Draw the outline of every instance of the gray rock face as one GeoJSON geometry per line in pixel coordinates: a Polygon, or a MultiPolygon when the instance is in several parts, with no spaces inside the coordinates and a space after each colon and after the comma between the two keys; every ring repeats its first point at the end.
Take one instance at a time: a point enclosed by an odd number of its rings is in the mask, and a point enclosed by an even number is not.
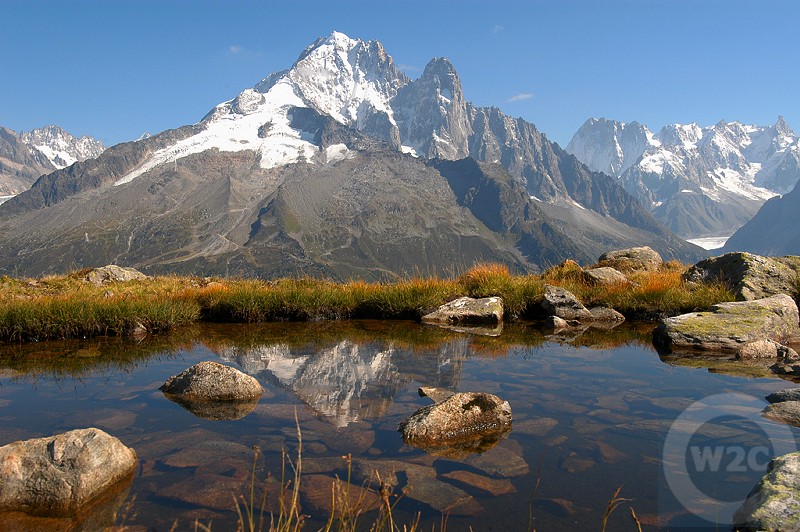
{"type": "Polygon", "coordinates": [[[466,297],[461,297],[442,306],[437,310],[422,317],[424,323],[444,324],[467,323],[501,323],[503,318],[503,303],[501,298],[493,297],[477,299],[466,297]]]}
{"type": "Polygon", "coordinates": [[[624,274],[612,267],[604,266],[606,267],[600,267],[588,269],[583,272],[584,277],[589,283],[601,285],[620,284],[630,283],[624,274]]]}
{"type": "Polygon", "coordinates": [[[434,454],[459,455],[482,451],[495,444],[510,431],[512,419],[511,407],[509,403],[492,394],[471,392],[457,393],[442,401],[420,409],[400,424],[399,429],[403,436],[404,442],[428,450],[434,450],[434,454]]]}
{"type": "Polygon", "coordinates": [[[231,367],[210,361],[205,361],[194,365],[178,375],[171,377],[160,388],[165,395],[189,402],[230,401],[247,401],[260,398],[263,393],[263,389],[257,379],[231,367]]]}
{"type": "Polygon", "coordinates": [[[739,300],[753,300],[780,294],[796,295],[798,287],[798,273],[790,267],[790,259],[784,259],[765,257],[744,252],[734,252],[700,261],[689,269],[684,275],[685,279],[692,282],[701,282],[722,281],[729,285],[739,300]]]}
{"type": "Polygon", "coordinates": [[[767,472],[758,484],[754,487],[741,507],[733,515],[734,526],[756,530],[779,531],[786,532],[800,530],[800,451],[775,458],[770,462],[767,472]]]}
{"type": "Polygon", "coordinates": [[[665,319],[658,325],[653,334],[654,344],[673,351],[693,350],[716,351],[738,353],[746,344],[765,339],[781,343],[798,334],[798,309],[793,299],[786,295],[779,295],[751,301],[723,303],[712,306],[708,312],[691,313],[665,319]]]}
{"type": "Polygon", "coordinates": [[[624,271],[651,270],[657,269],[663,264],[663,260],[660,254],[648,246],[643,246],[606,252],[598,258],[598,266],[609,266],[624,271]]]}
{"type": "Polygon", "coordinates": [[[40,175],[53,171],[55,168],[45,155],[27,145],[19,135],[13,131],[0,126],[0,196],[13,195],[18,194],[29,188],[40,175]]]}
{"type": "Polygon", "coordinates": [[[800,401],[800,387],[795,388],[789,388],[778,391],[766,396],[766,400],[771,403],[776,403],[788,401],[800,401]]]}
{"type": "Polygon", "coordinates": [[[392,105],[403,143],[415,149],[418,155],[429,158],[460,159],[469,155],[468,140],[471,130],[460,79],[452,64],[446,58],[433,58],[426,67],[421,77],[400,88],[392,101],[392,105]]]}
{"type": "Polygon", "coordinates": [[[111,282],[125,282],[135,280],[142,280],[150,278],[136,269],[112,265],[108,265],[103,267],[93,269],[86,275],[85,279],[89,282],[99,286],[111,282]]]}
{"type": "Polygon", "coordinates": [[[546,315],[556,316],[565,320],[593,320],[593,316],[585,306],[578,300],[576,296],[564,288],[550,285],[545,285],[544,299],[541,304],[541,306],[546,315]]]}
{"type": "Polygon", "coordinates": [[[35,515],[68,515],[129,476],[137,463],[137,456],[134,450],[123,445],[119,440],[96,428],[88,428],[71,431],[50,437],[15,442],[0,448],[0,510],[16,510],[35,515]]]}
{"type": "Polygon", "coordinates": [[[594,322],[609,323],[620,323],[625,321],[625,317],[619,312],[613,309],[606,307],[594,307],[588,310],[591,314],[594,322]]]}

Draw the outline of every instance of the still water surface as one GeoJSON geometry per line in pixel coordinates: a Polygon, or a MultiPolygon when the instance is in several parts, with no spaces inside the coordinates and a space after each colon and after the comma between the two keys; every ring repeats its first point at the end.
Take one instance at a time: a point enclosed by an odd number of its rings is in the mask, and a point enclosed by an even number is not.
{"type": "MultiPolygon", "coordinates": [[[[254,445],[260,449],[256,483],[263,486],[268,470],[274,480],[281,472],[281,448],[296,457],[298,444],[295,414],[303,439],[302,509],[309,531],[322,527],[330,505],[331,478],[349,475],[344,455],[351,454],[351,483],[360,487],[377,468],[397,493],[409,489],[395,509],[395,520],[408,523],[420,511],[424,530],[441,529],[442,514],[448,514],[448,530],[548,530],[599,529],[608,500],[621,485],[620,497],[629,498],[610,519],[608,530],[635,530],[628,510],[632,505],[645,529],[714,526],[697,515],[713,516],[724,531],[732,518],[725,502],[742,501],[763,472],[764,457],[749,450],[776,448],[775,435],[765,436],[773,422],[740,415],[711,416],[685,440],[690,465],[692,448],[724,454],[719,464],[696,462],[689,483],[703,494],[688,501],[665,478],[677,475],[674,463],[663,467],[664,442],[676,419],[694,402],[718,394],[744,394],[757,398],[791,385],[781,379],[744,377],[708,370],[705,361],[693,368],[660,358],[650,344],[651,325],[624,325],[611,331],[590,329],[582,334],[552,335],[534,324],[513,324],[498,337],[457,333],[411,323],[364,321],[320,324],[202,325],[135,343],[111,338],[0,347],[0,444],[92,426],[102,428],[136,450],[141,461],[129,491],[119,495],[116,522],[140,530],[193,530],[195,519],[217,531],[235,529],[234,496],[249,494],[254,445]],[[417,395],[418,386],[437,386],[459,391],[489,391],[511,402],[514,420],[511,434],[490,450],[465,457],[434,456],[404,444],[396,425],[430,400],[417,395]],[[202,360],[222,361],[256,376],[266,390],[260,401],[231,420],[203,419],[165,398],[158,387],[169,377],[202,360]],[[738,464],[737,450],[747,458],[738,464]]],[[[780,425],[781,446],[793,446],[800,432],[780,425]]]]}

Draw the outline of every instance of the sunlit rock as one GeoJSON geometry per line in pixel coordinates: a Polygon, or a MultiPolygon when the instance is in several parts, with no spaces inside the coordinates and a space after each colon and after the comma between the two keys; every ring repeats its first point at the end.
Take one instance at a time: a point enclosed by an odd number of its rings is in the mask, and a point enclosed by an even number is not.
{"type": "Polygon", "coordinates": [[[767,472],[752,490],[743,504],[733,515],[733,525],[739,529],[777,531],[787,532],[800,530],[800,452],[795,452],[774,458],[769,464],[767,472]]]}
{"type": "Polygon", "coordinates": [[[659,347],[669,351],[684,350],[695,350],[737,353],[748,344],[765,338],[780,343],[800,333],[798,326],[798,309],[793,299],[787,295],[781,294],[767,298],[749,301],[720,303],[711,307],[708,312],[695,312],[664,319],[653,332],[653,342],[659,347]]]}
{"type": "Polygon", "coordinates": [[[451,325],[456,324],[496,324],[503,321],[503,300],[498,297],[492,297],[476,299],[468,297],[461,297],[440,307],[435,311],[422,317],[424,323],[451,325]]]}
{"type": "Polygon", "coordinates": [[[452,457],[465,456],[473,452],[482,452],[494,446],[510,432],[512,419],[511,410],[509,403],[492,394],[470,392],[455,394],[442,401],[420,409],[401,423],[399,428],[405,443],[421,448],[432,454],[452,457]]]}
{"type": "Polygon", "coordinates": [[[204,361],[167,380],[160,388],[166,397],[176,402],[197,416],[206,419],[216,420],[237,419],[242,418],[254,410],[263,392],[263,388],[256,379],[231,367],[210,361],[204,361]]]}
{"type": "Polygon", "coordinates": [[[148,279],[148,276],[133,268],[123,267],[116,265],[109,265],[92,269],[85,276],[86,281],[99,286],[111,282],[125,282],[135,280],[141,280],[148,279]]]}
{"type": "Polygon", "coordinates": [[[122,481],[130,481],[132,472],[137,462],[136,452],[123,444],[116,438],[96,428],[75,430],[49,437],[14,442],[0,448],[0,510],[19,511],[34,515],[59,516],[69,516],[122,481]]]}
{"type": "Polygon", "coordinates": [[[648,246],[642,246],[606,252],[598,258],[598,266],[603,267],[611,267],[626,272],[644,270],[653,270],[657,269],[663,264],[663,260],[660,254],[648,246]]]}
{"type": "Polygon", "coordinates": [[[564,288],[550,285],[545,285],[544,290],[544,298],[541,303],[541,307],[544,315],[551,316],[556,316],[564,320],[592,321],[592,315],[586,307],[580,302],[576,296],[564,288]]]}
{"type": "Polygon", "coordinates": [[[797,261],[789,257],[779,258],[765,257],[745,252],[734,252],[700,261],[689,269],[683,276],[687,281],[700,283],[722,281],[728,285],[738,300],[755,300],[781,294],[796,295],[798,287],[797,261]]]}

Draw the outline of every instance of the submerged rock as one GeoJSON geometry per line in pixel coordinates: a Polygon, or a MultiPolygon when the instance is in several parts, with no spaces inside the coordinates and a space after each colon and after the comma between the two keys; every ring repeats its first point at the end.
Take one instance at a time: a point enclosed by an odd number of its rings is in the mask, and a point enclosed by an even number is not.
{"type": "Polygon", "coordinates": [[[794,452],[775,458],[770,462],[767,472],[752,490],[743,504],[733,515],[733,523],[735,527],[756,530],[778,531],[787,532],[800,530],[800,452],[794,452]]]}
{"type": "Polygon", "coordinates": [[[442,324],[446,325],[459,324],[496,324],[502,322],[503,316],[503,300],[498,297],[492,297],[477,299],[466,297],[461,297],[440,307],[435,311],[421,317],[424,323],[442,324]]]}
{"type": "Polygon", "coordinates": [[[116,265],[109,265],[92,269],[85,277],[86,281],[99,286],[111,282],[125,282],[135,280],[141,280],[148,279],[148,276],[133,268],[123,267],[116,265]]]}
{"type": "Polygon", "coordinates": [[[512,415],[509,403],[492,394],[484,393],[469,392],[455,394],[439,402],[420,409],[399,425],[405,443],[421,448],[432,454],[452,457],[465,456],[473,452],[482,452],[496,444],[506,436],[511,429],[512,415]]]}
{"type": "Polygon", "coordinates": [[[624,271],[656,270],[663,264],[663,260],[659,253],[647,246],[610,251],[600,256],[598,260],[598,266],[605,266],[624,271]]]}
{"type": "Polygon", "coordinates": [[[745,252],[735,252],[709,258],[699,262],[690,268],[683,276],[687,281],[699,283],[721,281],[728,285],[738,300],[754,300],[781,294],[796,295],[798,288],[798,273],[792,266],[792,258],[777,258],[765,257],[745,252]]]}
{"type": "Polygon", "coordinates": [[[800,427],[800,401],[783,401],[768,405],[763,411],[763,416],[774,421],[800,427]]]}
{"type": "Polygon", "coordinates": [[[112,490],[121,482],[129,482],[137,462],[137,454],[114,437],[97,428],[74,430],[54,436],[14,442],[0,448],[0,510],[18,511],[33,515],[70,516],[79,511],[81,507],[112,490]]]}
{"type": "Polygon", "coordinates": [[[444,388],[436,387],[430,387],[427,386],[418,388],[418,393],[420,397],[428,397],[436,403],[441,402],[456,394],[455,392],[444,388]]]}
{"type": "Polygon", "coordinates": [[[797,360],[798,356],[796,352],[791,348],[769,339],[761,339],[741,345],[737,353],[737,357],[741,359],[774,358],[782,358],[788,360],[797,360]]]}
{"type": "Polygon", "coordinates": [[[167,380],[160,388],[166,397],[178,403],[197,416],[202,418],[215,420],[236,419],[242,418],[254,410],[264,390],[257,379],[234,368],[210,361],[204,361],[167,380]]]}
{"type": "Polygon", "coordinates": [[[797,306],[792,298],[786,295],[778,295],[767,298],[750,301],[721,303],[712,306],[708,312],[695,312],[664,319],[653,332],[653,341],[658,346],[672,351],[687,350],[717,351],[737,353],[748,344],[765,339],[781,343],[794,336],[800,332],[797,306]]]}

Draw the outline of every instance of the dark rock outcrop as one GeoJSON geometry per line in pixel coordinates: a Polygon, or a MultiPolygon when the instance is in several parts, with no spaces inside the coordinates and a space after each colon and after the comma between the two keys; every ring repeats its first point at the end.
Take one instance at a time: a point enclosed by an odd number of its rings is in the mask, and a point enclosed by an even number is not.
{"type": "Polygon", "coordinates": [[[789,388],[777,391],[770,394],[766,396],[766,400],[770,403],[776,403],[790,401],[800,401],[800,387],[795,388],[789,388]]]}

